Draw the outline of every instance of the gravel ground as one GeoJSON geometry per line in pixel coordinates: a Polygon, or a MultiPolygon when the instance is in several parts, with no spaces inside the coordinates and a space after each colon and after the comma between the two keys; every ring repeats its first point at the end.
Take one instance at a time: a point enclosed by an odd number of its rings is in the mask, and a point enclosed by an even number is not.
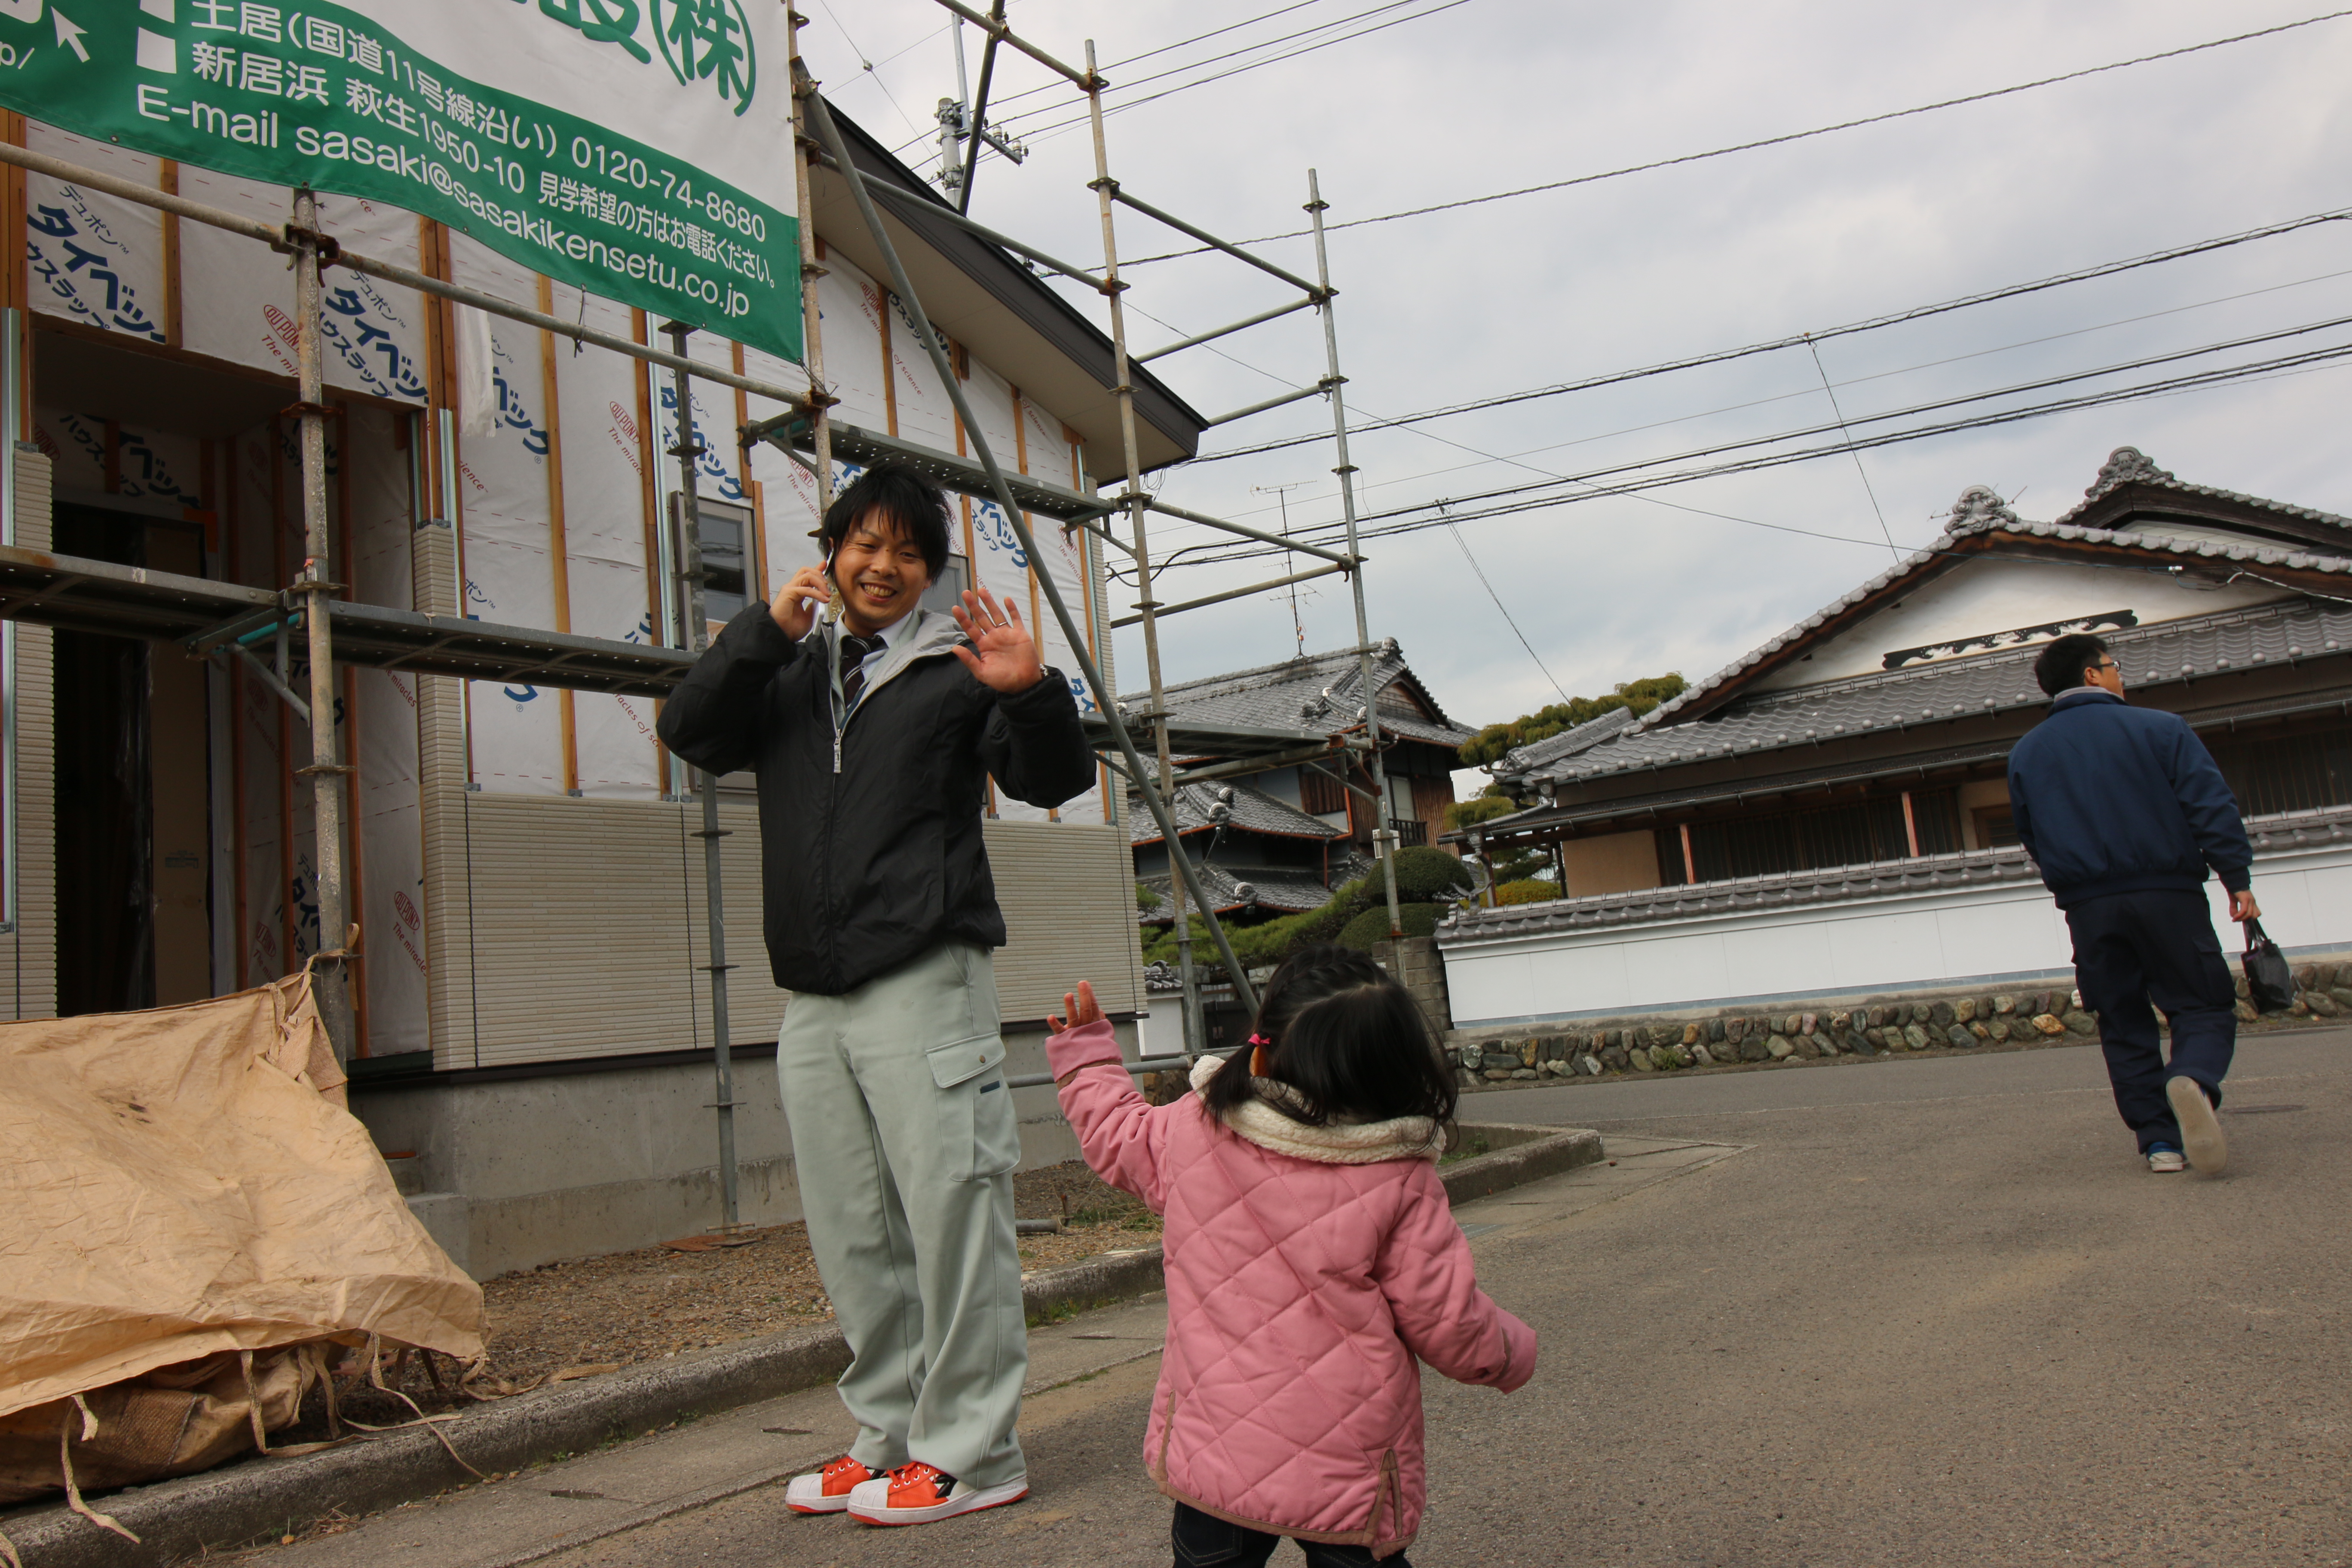
{"type": "MultiPolygon", "coordinates": [[[[484,1282],[489,1379],[523,1388],[562,1370],[586,1375],[828,1320],[832,1314],[801,1223],[750,1230],[746,1245],[683,1252],[666,1246],[552,1263],[484,1282]]],[[[1078,1161],[1015,1174],[1015,1212],[1021,1218],[1062,1218],[1061,1235],[1022,1237],[1019,1245],[1024,1272],[1060,1266],[1114,1250],[1152,1245],[1160,1237],[1161,1222],[1137,1199],[1107,1184],[1078,1161]]],[[[387,1359],[384,1380],[429,1410],[467,1403],[445,1358],[439,1364],[445,1386],[436,1388],[424,1362],[415,1360],[395,1372],[387,1359]]],[[[343,1413],[367,1422],[406,1418],[411,1412],[383,1394],[362,1387],[342,1399],[343,1413]]],[[[300,1427],[275,1441],[302,1441],[325,1436],[320,1405],[300,1427]]]]}

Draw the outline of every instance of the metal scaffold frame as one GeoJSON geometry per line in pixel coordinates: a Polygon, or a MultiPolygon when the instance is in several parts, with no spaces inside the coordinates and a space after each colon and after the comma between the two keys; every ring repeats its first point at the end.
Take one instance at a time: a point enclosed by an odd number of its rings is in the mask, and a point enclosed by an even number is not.
{"type": "Polygon", "coordinates": [[[1316,277],[1313,282],[1125,191],[1110,172],[1102,97],[1110,83],[1097,71],[1093,40],[1087,40],[1084,69],[1072,67],[1009,29],[1000,0],[984,15],[953,0],[938,4],[986,33],[982,83],[991,79],[999,45],[1010,46],[1071,82],[1087,99],[1104,259],[1097,274],[988,227],[969,217],[970,164],[965,169],[954,208],[859,172],[797,49],[801,16],[791,18],[798,185],[805,210],[812,165],[840,174],[973,448],[975,462],[857,430],[838,445],[823,374],[813,242],[803,224],[808,408],[744,427],[744,439],[765,439],[803,458],[815,474],[822,505],[830,505],[832,457],[845,447],[868,458],[897,455],[919,458],[950,487],[994,500],[1033,560],[1037,552],[1028,514],[1035,511],[1089,532],[1131,557],[1140,594],[1133,616],[1112,619],[1111,629],[1141,626],[1150,704],[1138,718],[1150,727],[1153,756],[1147,763],[1117,699],[1088,652],[1083,627],[1046,574],[1036,581],[1098,702],[1117,760],[1104,759],[1135,791],[1153,817],[1170,853],[1187,1055],[1205,1046],[1188,904],[1196,905],[1237,998],[1254,1013],[1256,998],[1175,821],[1177,791],[1194,777],[1178,773],[1160,656],[1158,624],[1164,616],[1265,593],[1337,573],[1350,579],[1365,733],[1359,747],[1286,745],[1263,757],[1223,763],[1202,773],[1232,773],[1346,749],[1360,751],[1373,780],[1375,858],[1383,869],[1391,937],[1401,934],[1395,858],[1357,525],[1336,322],[1318,173],[1308,170],[1307,209],[1315,238],[1316,277]],[[952,224],[1102,295],[1108,307],[1126,489],[1115,497],[1090,497],[1006,475],[992,451],[876,206],[875,197],[952,224]],[[1318,381],[1207,421],[1213,427],[1321,395],[1330,401],[1346,549],[1333,552],[1158,501],[1142,489],[1132,367],[1310,308],[1321,315],[1326,366],[1318,381]],[[1136,356],[1129,353],[1116,219],[1119,205],[1148,216],[1298,291],[1300,298],[1136,356]],[[1158,599],[1147,517],[1153,511],[1319,558],[1323,563],[1270,580],[1170,604],[1158,599]],[[1129,539],[1112,533],[1106,520],[1125,511],[1129,539]]]}
{"type": "MultiPolygon", "coordinates": [[[[1010,30],[998,0],[989,14],[941,0],[942,7],[984,29],[983,95],[1003,44],[1074,83],[1088,103],[1104,259],[1098,274],[1065,262],[931,199],[860,174],[797,49],[803,16],[790,15],[806,386],[783,386],[689,357],[686,324],[667,323],[667,352],[345,248],[319,227],[315,193],[299,188],[287,224],[271,225],[14,144],[0,143],[0,161],[241,237],[291,257],[296,280],[297,401],[282,412],[296,418],[306,560],[294,582],[278,592],[27,550],[0,540],[0,618],[176,643],[194,655],[241,658],[301,719],[334,710],[335,662],[461,679],[523,679],[550,689],[663,695],[679,682],[708,639],[692,460],[699,451],[687,382],[692,376],[784,405],[785,414],[741,427],[739,440],[772,442],[813,471],[821,512],[833,503],[835,456],[910,460],[950,489],[992,500],[1034,560],[1033,512],[1088,533],[1132,558],[1140,592],[1134,614],[1109,625],[1142,626],[1150,690],[1149,761],[1089,649],[1085,629],[1048,573],[1035,580],[1098,703],[1105,760],[1139,795],[1170,847],[1189,1058],[1204,1047],[1187,903],[1196,906],[1238,999],[1254,1012],[1256,996],[1178,828],[1176,794],[1183,784],[1347,753],[1369,767],[1391,935],[1398,934],[1398,889],[1344,404],[1319,185],[1307,171],[1317,272],[1312,282],[1122,190],[1109,171],[1100,76],[1090,39],[1079,70],[1010,30]],[[320,275],[332,265],[672,372],[680,415],[677,455],[684,470],[677,576],[688,595],[683,650],[397,610],[341,598],[328,523],[320,275]],[[875,205],[875,196],[943,219],[1101,294],[1108,304],[1126,489],[1115,496],[1089,494],[1003,470],[982,432],[875,205]],[[1322,315],[1326,373],[1313,384],[1207,421],[1214,426],[1320,395],[1329,397],[1347,545],[1339,552],[1161,502],[1142,489],[1132,367],[1310,308],[1322,315]],[[1351,581],[1362,703],[1360,736],[1174,724],[1168,710],[1158,641],[1160,618],[1338,573],[1351,581]],[[973,447],[971,458],[834,421],[819,319],[809,172],[817,165],[839,172],[973,447]],[[1129,352],[1115,222],[1120,205],[1154,219],[1297,290],[1300,298],[1135,356],[1129,352]],[[1279,578],[1169,604],[1156,598],[1147,516],[1155,512],[1305,554],[1321,563],[1279,578]],[[1180,745],[1244,755],[1179,773],[1180,745]],[[295,689],[290,637],[299,629],[308,650],[308,696],[295,689]],[[1129,538],[1108,526],[1124,511],[1129,538]],[[274,641],[274,664],[253,650],[274,641]]],[[[334,725],[314,724],[308,766],[317,827],[321,950],[312,959],[322,1017],[340,1059],[353,1050],[350,966],[362,933],[350,920],[344,867],[353,767],[340,758],[334,725]]],[[[709,956],[724,1226],[738,1223],[726,954],[716,778],[698,779],[705,861],[709,956]]],[[[13,366],[23,322],[8,311],[6,353],[13,366]]]]}

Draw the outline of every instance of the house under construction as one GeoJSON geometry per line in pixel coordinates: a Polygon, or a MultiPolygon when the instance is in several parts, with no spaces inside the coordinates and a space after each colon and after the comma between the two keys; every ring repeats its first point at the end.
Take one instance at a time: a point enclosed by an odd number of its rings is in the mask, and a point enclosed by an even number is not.
{"type": "MultiPolygon", "coordinates": [[[[883,456],[921,462],[961,495],[961,548],[937,593],[983,585],[1020,604],[1107,742],[1097,786],[1053,813],[992,798],[986,837],[1012,937],[997,969],[1015,1064],[1073,977],[1090,977],[1115,1018],[1144,1011],[1125,811],[1139,755],[1097,695],[1114,689],[1107,547],[1150,569],[1140,475],[1189,456],[1210,424],[1126,353],[1110,239],[1112,200],[1199,233],[1106,184],[1103,274],[1052,264],[1109,295],[1108,336],[1008,251],[1038,254],[971,223],[802,84],[806,369],[709,333],[674,335],[694,374],[660,371],[660,321],[526,269],[446,225],[373,201],[320,195],[316,229],[385,265],[329,267],[315,317],[325,385],[316,405],[297,400],[307,320],[293,271],[252,239],[309,199],[9,115],[0,276],[7,672],[5,1012],[16,1018],[169,1005],[257,985],[315,962],[347,974],[352,1101],[438,1237],[478,1277],[707,1226],[795,1217],[789,1145],[772,1074],[753,1070],[729,1090],[725,1062],[771,1054],[785,997],[746,946],[760,898],[757,819],[748,776],[718,781],[715,823],[696,806],[697,778],[654,739],[656,702],[713,625],[815,560],[810,535],[835,482],[883,456]],[[304,659],[305,489],[323,478],[338,657],[319,685],[304,659]],[[346,825],[322,854],[312,790],[326,773],[346,825]],[[719,1055],[720,1160],[709,1142],[713,1047],[719,1055]],[[310,732],[320,691],[332,695],[331,740],[310,732]],[[305,461],[301,426],[324,424],[323,460],[305,461]],[[712,952],[735,910],[738,967],[712,952]]],[[[1283,727],[1178,739],[1175,754],[1356,751],[1381,784],[1379,723],[1344,741],[1283,727]]],[[[1329,289],[1236,252],[1325,315],[1329,373],[1281,401],[1328,395],[1347,472],[1329,289]]],[[[1024,1094],[1024,1154],[1033,1163],[1072,1153],[1047,1090],[1024,1094]]],[[[1019,44],[1099,104],[1101,79],[1019,44]]],[[[1140,714],[1164,765],[1172,751],[1165,712],[1140,714]]],[[[1156,603],[1141,605],[1157,703],[1156,603]]],[[[1305,574],[1355,570],[1352,544],[1305,574]]]]}

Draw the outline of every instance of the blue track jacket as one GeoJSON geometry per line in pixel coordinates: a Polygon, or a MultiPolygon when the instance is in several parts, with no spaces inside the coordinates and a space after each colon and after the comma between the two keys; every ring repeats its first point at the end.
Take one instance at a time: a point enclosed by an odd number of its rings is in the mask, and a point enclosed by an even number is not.
{"type": "Polygon", "coordinates": [[[2046,718],[2018,742],[2009,758],[2008,783],[2015,826],[2061,909],[2106,895],[2158,889],[2194,890],[2204,884],[2209,865],[2227,890],[2247,889],[2252,852],[2233,795],[2210,752],[2179,716],[2135,707],[2105,689],[2085,686],[2059,695],[2046,718]]]}

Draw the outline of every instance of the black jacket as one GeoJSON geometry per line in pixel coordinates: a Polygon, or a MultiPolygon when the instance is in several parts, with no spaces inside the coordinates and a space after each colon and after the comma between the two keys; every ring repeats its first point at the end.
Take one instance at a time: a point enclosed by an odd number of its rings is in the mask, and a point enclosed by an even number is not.
{"type": "Polygon", "coordinates": [[[2207,748],[2179,716],[2161,710],[2134,707],[2105,689],[2085,687],[2061,694],[2043,721],[2019,741],[2009,760],[2009,787],[2015,826],[2061,909],[2105,895],[2158,889],[2194,891],[2207,879],[2209,865],[2230,891],[2249,888],[2252,850],[2233,795],[2207,748]]]}
{"type": "Polygon", "coordinates": [[[1067,681],[1053,669],[1032,689],[1004,697],[980,683],[948,650],[963,640],[949,616],[929,611],[905,630],[836,733],[827,641],[821,626],[796,644],[776,626],[766,605],[753,602],[731,620],[663,707],[659,737],[677,755],[715,773],[756,769],[761,837],[764,934],[775,984],[791,991],[839,995],[954,938],[1000,947],[1007,938],[982,841],[985,776],[992,773],[1005,793],[1040,807],[1058,806],[1093,784],[1096,768],[1067,681]]]}

